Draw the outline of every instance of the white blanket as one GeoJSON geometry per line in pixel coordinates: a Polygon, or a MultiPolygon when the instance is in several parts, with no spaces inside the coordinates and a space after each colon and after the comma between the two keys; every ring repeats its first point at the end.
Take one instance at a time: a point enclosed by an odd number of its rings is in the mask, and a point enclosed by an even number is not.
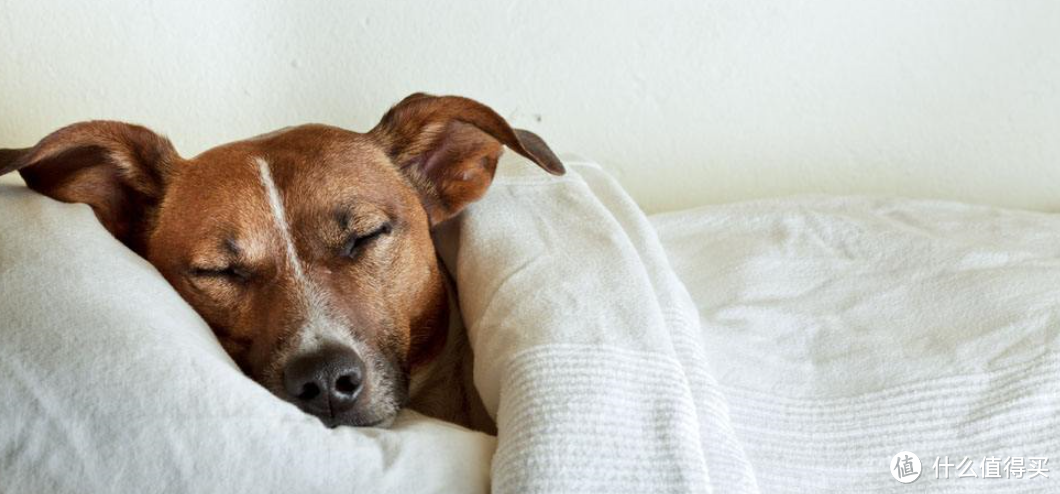
{"type": "Polygon", "coordinates": [[[494,493],[633,492],[756,492],[752,471],[729,424],[725,403],[707,369],[696,312],[689,295],[674,274],[647,219],[617,184],[595,166],[566,161],[570,173],[562,179],[546,176],[517,156],[507,156],[486,198],[473,205],[441,235],[447,261],[460,289],[460,304],[476,356],[475,383],[498,424],[498,448],[492,466],[494,493]]]}
{"type": "Polygon", "coordinates": [[[476,355],[476,383],[500,427],[493,469],[494,492],[887,492],[905,487],[891,476],[892,457],[903,450],[918,454],[922,462],[916,492],[1055,492],[1048,464],[1033,460],[1060,455],[1060,358],[1055,348],[1060,322],[1060,217],[940,202],[863,198],[802,198],[713,207],[657,217],[650,223],[613,181],[592,165],[568,162],[572,173],[560,181],[517,163],[509,158],[491,192],[450,227],[446,257],[461,290],[461,305],[476,355]],[[1023,460],[1023,479],[983,476],[1015,477],[1006,461],[1023,460]]]}
{"type": "Polygon", "coordinates": [[[706,361],[729,403],[732,422],[763,492],[1060,492],[1060,353],[1060,216],[941,202],[894,199],[805,197],[704,208],[652,218],[674,265],[695,299],[701,316],[706,361]],[[1049,478],[1027,472],[1020,480],[1002,467],[999,478],[984,478],[984,467],[1016,457],[1029,466],[1033,457],[1046,457],[1049,478]],[[911,486],[902,486],[890,474],[892,456],[904,450],[920,456],[922,475],[911,486]],[[958,478],[957,467],[966,457],[974,465],[958,478]]]}

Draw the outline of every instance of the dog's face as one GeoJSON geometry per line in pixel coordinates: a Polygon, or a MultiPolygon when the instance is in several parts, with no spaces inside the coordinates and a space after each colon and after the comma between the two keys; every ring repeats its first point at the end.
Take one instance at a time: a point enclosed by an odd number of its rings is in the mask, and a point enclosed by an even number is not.
{"type": "Polygon", "coordinates": [[[190,160],[181,159],[166,140],[144,128],[111,122],[90,122],[61,129],[30,149],[0,151],[0,174],[19,169],[31,188],[63,201],[88,203],[108,230],[151,262],[212,327],[224,348],[250,377],[330,426],[388,424],[407,399],[409,372],[443,343],[448,309],[444,276],[432,245],[431,229],[485,194],[504,144],[555,174],[563,173],[562,165],[539,137],[511,127],[491,110],[468,99],[416,94],[400,102],[367,134],[319,125],[300,126],[214,148],[190,160]]]}
{"type": "Polygon", "coordinates": [[[172,175],[145,244],[146,257],[214,329],[223,346],[248,374],[277,394],[332,423],[374,424],[392,417],[405,398],[409,357],[423,352],[432,335],[440,334],[446,308],[445,293],[430,236],[428,216],[413,188],[379,146],[363,135],[323,126],[303,126],[213,149],[185,163],[172,175]]]}

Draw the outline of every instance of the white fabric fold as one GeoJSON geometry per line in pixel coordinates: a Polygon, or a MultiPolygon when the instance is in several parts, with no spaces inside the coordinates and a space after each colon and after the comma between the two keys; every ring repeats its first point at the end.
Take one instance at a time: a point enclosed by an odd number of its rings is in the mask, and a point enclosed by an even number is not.
{"type": "Polygon", "coordinates": [[[703,360],[696,308],[674,274],[646,217],[616,183],[594,165],[567,161],[569,173],[562,178],[550,177],[518,156],[508,154],[499,166],[498,176],[485,198],[469,208],[439,235],[445,258],[457,282],[462,313],[476,357],[475,382],[498,425],[498,449],[492,465],[494,493],[629,492],[757,492],[754,477],[728,422],[726,405],[703,360]]]}

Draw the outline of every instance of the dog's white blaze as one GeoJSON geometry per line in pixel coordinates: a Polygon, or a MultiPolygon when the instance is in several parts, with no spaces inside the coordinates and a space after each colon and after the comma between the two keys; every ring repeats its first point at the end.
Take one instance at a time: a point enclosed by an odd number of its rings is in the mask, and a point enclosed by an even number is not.
{"type": "Polygon", "coordinates": [[[254,159],[258,167],[260,179],[265,190],[274,222],[284,243],[286,254],[286,259],[293,271],[300,285],[304,287],[308,284],[297,253],[280,194],[272,176],[269,164],[266,160],[259,157],[254,159]]]}
{"type": "Polygon", "coordinates": [[[278,230],[284,244],[286,260],[294,274],[298,287],[298,295],[307,310],[307,323],[297,335],[296,352],[307,351],[324,340],[328,339],[357,346],[353,340],[334,320],[328,313],[327,304],[308,278],[297,252],[280,192],[272,176],[269,162],[259,157],[254,159],[257,165],[261,182],[263,186],[275,226],[278,230]]]}

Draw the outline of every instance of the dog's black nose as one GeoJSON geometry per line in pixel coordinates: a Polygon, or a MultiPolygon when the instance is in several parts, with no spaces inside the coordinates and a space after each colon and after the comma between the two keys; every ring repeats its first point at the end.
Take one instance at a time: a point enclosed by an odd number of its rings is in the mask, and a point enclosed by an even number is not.
{"type": "Polygon", "coordinates": [[[364,363],[352,349],[336,346],[327,346],[313,352],[293,358],[284,369],[283,378],[285,390],[291,400],[307,412],[324,417],[334,417],[352,407],[361,393],[365,370],[364,363]]]}

